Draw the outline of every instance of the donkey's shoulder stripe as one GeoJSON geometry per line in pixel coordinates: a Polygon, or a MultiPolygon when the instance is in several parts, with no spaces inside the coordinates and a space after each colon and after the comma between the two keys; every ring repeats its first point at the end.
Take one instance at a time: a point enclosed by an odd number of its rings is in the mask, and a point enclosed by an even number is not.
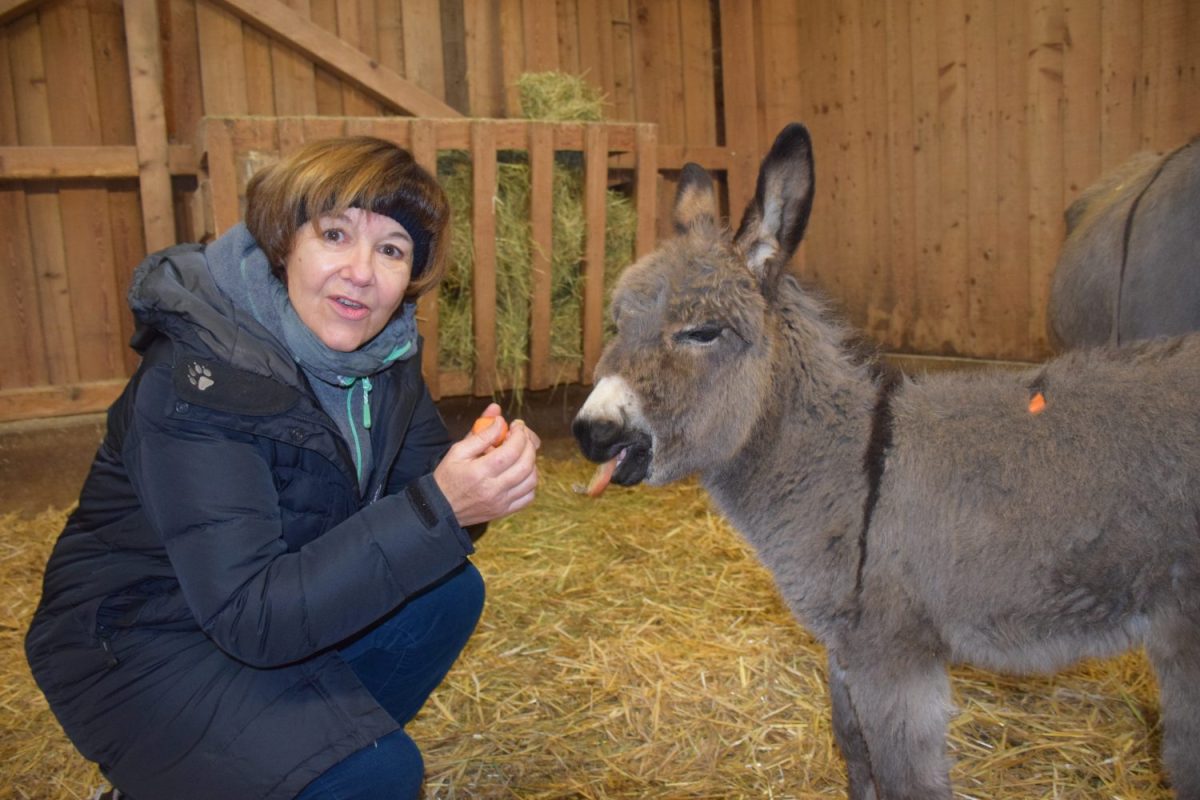
{"type": "Polygon", "coordinates": [[[868,534],[879,495],[887,455],[893,443],[893,418],[891,404],[892,397],[901,382],[899,374],[891,371],[883,371],[880,376],[875,406],[872,413],[870,434],[863,462],[863,468],[867,478],[867,493],[864,503],[862,523],[859,535],[859,559],[856,572],[855,591],[856,609],[863,587],[863,574],[867,557],[868,534]]]}

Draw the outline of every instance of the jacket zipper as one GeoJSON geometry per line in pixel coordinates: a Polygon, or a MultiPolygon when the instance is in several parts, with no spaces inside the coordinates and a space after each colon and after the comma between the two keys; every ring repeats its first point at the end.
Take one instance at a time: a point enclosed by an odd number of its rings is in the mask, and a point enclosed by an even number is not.
{"type": "Polygon", "coordinates": [[[117,666],[120,663],[113,652],[111,640],[115,632],[110,627],[103,625],[99,625],[96,630],[101,648],[105,655],[110,669],[117,666]]]}

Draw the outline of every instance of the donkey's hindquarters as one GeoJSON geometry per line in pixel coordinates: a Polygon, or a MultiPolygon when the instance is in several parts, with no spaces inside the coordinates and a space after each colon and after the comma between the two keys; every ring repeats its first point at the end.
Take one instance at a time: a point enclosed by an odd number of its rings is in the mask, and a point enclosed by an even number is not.
{"type": "Polygon", "coordinates": [[[1127,343],[1139,339],[1175,335],[1200,330],[1200,139],[1195,139],[1163,157],[1140,152],[1087,188],[1066,212],[1067,232],[1052,280],[1047,315],[1050,338],[1061,348],[1127,343]]]}

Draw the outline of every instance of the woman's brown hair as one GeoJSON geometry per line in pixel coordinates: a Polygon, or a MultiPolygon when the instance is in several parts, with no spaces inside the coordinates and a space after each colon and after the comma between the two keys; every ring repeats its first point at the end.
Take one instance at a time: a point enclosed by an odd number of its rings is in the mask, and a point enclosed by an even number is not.
{"type": "Polygon", "coordinates": [[[386,140],[364,136],[312,141],[290,156],[257,172],[247,185],[245,225],[264,252],[275,276],[284,281],[286,264],[297,233],[307,222],[354,207],[400,219],[414,239],[413,274],[405,296],[413,299],[434,286],[443,278],[449,239],[449,206],[445,193],[435,178],[413,160],[411,153],[386,140]],[[427,252],[422,264],[417,261],[423,248],[427,252]],[[427,238],[427,248],[420,247],[427,238]]]}

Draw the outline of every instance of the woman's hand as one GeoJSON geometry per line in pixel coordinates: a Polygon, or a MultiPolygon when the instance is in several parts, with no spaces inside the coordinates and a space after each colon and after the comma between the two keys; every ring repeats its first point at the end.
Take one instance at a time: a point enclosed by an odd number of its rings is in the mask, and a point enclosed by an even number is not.
{"type": "MultiPolygon", "coordinates": [[[[524,508],[533,501],[537,484],[536,452],[540,445],[539,437],[520,420],[514,420],[504,441],[496,446],[495,442],[501,433],[501,426],[496,424],[477,433],[468,433],[463,439],[452,446],[433,473],[434,480],[452,507],[461,527],[494,520],[524,508]]],[[[484,417],[500,417],[500,407],[492,402],[483,413],[484,417]]]]}

